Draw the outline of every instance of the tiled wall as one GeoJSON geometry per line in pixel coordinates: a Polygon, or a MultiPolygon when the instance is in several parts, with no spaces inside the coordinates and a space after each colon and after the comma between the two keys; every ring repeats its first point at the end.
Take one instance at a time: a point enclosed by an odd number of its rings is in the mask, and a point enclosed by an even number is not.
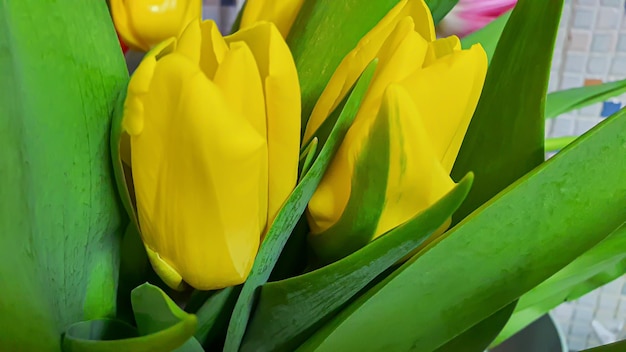
{"type": "MultiPolygon", "coordinates": [[[[626,78],[626,39],[625,0],[566,0],[561,22],[553,64],[549,89],[551,91],[607,82],[626,78]]],[[[563,115],[552,121],[548,121],[546,128],[547,136],[554,137],[580,135],[611,114],[620,109],[626,100],[626,96],[622,96],[563,115]]]]}

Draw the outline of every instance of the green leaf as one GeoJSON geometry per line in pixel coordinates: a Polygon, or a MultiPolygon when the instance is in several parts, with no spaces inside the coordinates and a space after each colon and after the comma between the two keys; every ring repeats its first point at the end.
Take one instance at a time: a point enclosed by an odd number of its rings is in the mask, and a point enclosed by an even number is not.
{"type": "Polygon", "coordinates": [[[561,150],[574,141],[579,137],[577,136],[568,136],[564,137],[561,137],[549,138],[545,140],[545,152],[552,152],[561,150]]]}
{"type": "Polygon", "coordinates": [[[496,340],[495,344],[502,342],[537,319],[565,301],[572,301],[595,289],[620,277],[626,273],[626,227],[622,226],[597,245],[585,253],[554,275],[522,296],[518,306],[511,319],[496,340]]]}
{"type": "Polygon", "coordinates": [[[322,323],[379,275],[421,245],[446,222],[461,203],[469,191],[473,179],[470,173],[451,192],[425,211],[364,247],[339,261],[303,275],[264,285],[261,290],[258,306],[247,330],[242,351],[292,351],[297,347],[322,323]]]}
{"type": "Polygon", "coordinates": [[[114,320],[91,320],[72,325],[63,336],[63,352],[116,352],[120,351],[147,352],[168,352],[172,351],[181,352],[203,352],[202,347],[192,337],[196,327],[196,320],[195,316],[185,313],[161,290],[157,287],[149,284],[145,284],[133,290],[132,295],[133,308],[138,327],[137,329],[123,322],[114,320]]]}
{"type": "Polygon", "coordinates": [[[511,11],[508,11],[484,27],[472,33],[461,39],[462,49],[468,49],[475,44],[481,44],[487,55],[489,63],[491,62],[495,51],[502,33],[511,15],[511,11]]]}
{"type": "Polygon", "coordinates": [[[227,326],[230,315],[237,299],[237,295],[240,291],[240,286],[236,287],[228,287],[213,293],[195,313],[198,320],[198,327],[195,335],[196,339],[206,346],[212,344],[219,335],[227,326]]]}
{"type": "Polygon", "coordinates": [[[116,308],[116,294],[119,247],[125,219],[118,200],[112,175],[108,143],[112,109],[117,95],[128,79],[124,62],[105,2],[62,0],[53,1],[21,0],[17,1],[0,1],[0,133],[0,255],[0,278],[2,293],[0,308],[0,351],[58,351],[60,347],[60,332],[76,321],[114,316],[116,308]]]}
{"type": "Polygon", "coordinates": [[[503,328],[511,316],[516,306],[517,301],[514,302],[501,309],[486,319],[449,341],[444,345],[436,349],[435,352],[447,352],[470,351],[485,351],[503,328]]]}
{"type": "Polygon", "coordinates": [[[431,11],[435,25],[437,25],[449,12],[458,2],[460,0],[424,0],[427,4],[431,11]]]}
{"type": "Polygon", "coordinates": [[[586,349],[580,352],[623,352],[626,348],[626,340],[622,340],[614,343],[601,346],[589,349],[586,349]]]}
{"type": "Polygon", "coordinates": [[[336,69],[345,56],[354,48],[361,38],[375,26],[400,0],[379,0],[375,1],[367,0],[307,0],[303,5],[287,37],[287,42],[293,55],[301,85],[302,107],[302,128],[304,129],[315,104],[336,69]]]}
{"type": "Polygon", "coordinates": [[[553,49],[563,2],[563,0],[537,1],[530,0],[519,0],[511,15],[500,40],[488,71],[481,97],[463,142],[452,172],[453,178],[458,179],[472,170],[477,178],[468,198],[453,219],[458,222],[490,198],[536,166],[544,161],[544,102],[547,89],[553,49]]]}
{"type": "Polygon", "coordinates": [[[296,187],[277,215],[260,248],[251,271],[243,287],[232,315],[227,334],[224,351],[237,351],[241,343],[251,312],[257,289],[262,285],[266,283],[290,234],[301,216],[328,166],[356,115],[376,68],[376,61],[372,61],[356,83],[330,136],[321,149],[320,153],[307,174],[296,187]]]}
{"type": "Polygon", "coordinates": [[[301,181],[303,177],[309,170],[314,160],[315,156],[317,156],[317,148],[319,140],[315,136],[307,146],[301,155],[300,160],[301,165],[299,175],[299,181],[301,181]]]}
{"type": "Polygon", "coordinates": [[[626,133],[626,111],[622,111],[603,122],[558,154],[503,191],[442,237],[344,309],[301,347],[301,351],[357,351],[361,350],[428,351],[436,349],[515,300],[557,272],[604,239],[608,234],[626,221],[626,183],[623,178],[626,173],[626,133]]]}
{"type": "Polygon", "coordinates": [[[606,83],[558,91],[548,94],[545,109],[545,119],[554,118],[564,113],[606,100],[626,92],[626,79],[620,81],[610,82],[606,83]]]}

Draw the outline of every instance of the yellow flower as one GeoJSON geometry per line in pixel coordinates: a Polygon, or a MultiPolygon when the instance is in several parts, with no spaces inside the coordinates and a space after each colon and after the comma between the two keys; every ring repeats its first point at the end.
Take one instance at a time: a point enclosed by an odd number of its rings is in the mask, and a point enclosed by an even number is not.
{"type": "Polygon", "coordinates": [[[302,7],[304,0],[247,0],[243,12],[240,27],[244,28],[248,27],[259,21],[268,21],[274,23],[285,39],[289,32],[301,7],[302,7]]]}
{"type": "Polygon", "coordinates": [[[190,22],[201,19],[202,11],[202,0],[111,0],[110,4],[112,16],[117,30],[125,43],[130,47],[136,50],[147,51],[159,43],[171,37],[178,37],[190,22]]]}
{"type": "Polygon", "coordinates": [[[300,124],[300,94],[295,66],[285,41],[272,23],[261,23],[223,39],[213,21],[195,21],[188,26],[178,41],[172,39],[161,44],[148,53],[131,79],[125,105],[123,127],[130,136],[132,171],[142,237],[154,269],[169,286],[179,289],[183,281],[198,289],[207,290],[221,288],[242,283],[250,271],[262,236],[295,185],[297,176],[300,124]]]}
{"type": "MultiPolygon", "coordinates": [[[[402,0],[361,40],[357,46],[342,62],[332,77],[310,116],[304,136],[305,143],[311,139],[322,123],[339,104],[367,65],[377,57],[379,61],[376,71],[356,118],[308,206],[308,217],[312,234],[310,240],[315,250],[322,254],[333,240],[323,234],[340,220],[350,198],[354,172],[375,120],[380,113],[389,120],[389,158],[388,173],[382,180],[386,179],[384,205],[372,239],[377,237],[405,222],[427,208],[452,189],[454,184],[449,175],[479,98],[486,73],[487,61],[484,50],[477,45],[468,50],[461,50],[459,39],[454,37],[435,40],[435,31],[430,11],[423,0],[402,0]]],[[[362,161],[373,167],[377,160],[362,161]]]]}

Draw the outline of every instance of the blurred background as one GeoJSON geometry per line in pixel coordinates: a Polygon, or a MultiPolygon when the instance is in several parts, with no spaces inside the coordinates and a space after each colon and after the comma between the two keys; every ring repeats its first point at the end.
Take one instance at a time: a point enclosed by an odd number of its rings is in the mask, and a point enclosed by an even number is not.
{"type": "MultiPolygon", "coordinates": [[[[549,91],[592,85],[626,78],[626,0],[565,0],[565,4],[556,45],[550,79],[549,91]]],[[[624,326],[626,319],[626,277],[622,277],[574,301],[563,303],[553,311],[552,315],[565,335],[571,352],[608,343],[626,337],[624,326]]],[[[626,94],[561,116],[546,122],[546,137],[560,137],[581,135],[605,118],[619,110],[626,102],[626,94]]],[[[217,20],[223,33],[227,32],[244,0],[203,0],[203,17],[217,20]]]]}

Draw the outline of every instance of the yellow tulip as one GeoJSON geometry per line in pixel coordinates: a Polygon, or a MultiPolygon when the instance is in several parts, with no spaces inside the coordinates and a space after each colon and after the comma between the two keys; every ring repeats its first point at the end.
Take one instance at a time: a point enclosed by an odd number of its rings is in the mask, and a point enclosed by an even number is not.
{"type": "Polygon", "coordinates": [[[178,37],[190,22],[201,19],[202,13],[202,0],[110,0],[111,12],[117,31],[128,46],[134,49],[146,52],[159,43],[171,37],[178,37]]]}
{"type": "MultiPolygon", "coordinates": [[[[430,206],[451,190],[454,184],[449,175],[479,98],[486,73],[487,61],[485,51],[478,45],[462,51],[457,36],[436,40],[431,13],[423,0],[402,0],[359,43],[338,67],[316,105],[309,120],[304,137],[305,142],[311,139],[323,122],[342,100],[368,64],[377,57],[379,61],[373,79],[355,119],[330,166],[309,204],[307,212],[312,234],[310,240],[318,252],[324,252],[323,244],[316,247],[317,239],[340,220],[350,197],[354,171],[362,150],[367,143],[374,121],[380,113],[389,120],[389,162],[387,180],[382,211],[372,238],[376,238],[410,219],[430,206]]],[[[377,163],[369,159],[366,163],[377,163]]]]}
{"type": "Polygon", "coordinates": [[[146,55],[131,79],[125,104],[123,127],[130,137],[132,174],[142,238],[154,269],[169,286],[180,289],[184,282],[197,289],[208,290],[244,283],[251,268],[263,234],[294,187],[297,176],[300,122],[300,94],[295,66],[285,41],[272,23],[261,23],[224,38],[213,21],[194,21],[186,28],[179,40],[171,39],[159,45],[146,55]]]}
{"type": "Polygon", "coordinates": [[[240,25],[242,29],[250,26],[259,21],[268,21],[274,23],[285,39],[289,32],[301,7],[305,0],[247,0],[243,12],[240,25]]]}

